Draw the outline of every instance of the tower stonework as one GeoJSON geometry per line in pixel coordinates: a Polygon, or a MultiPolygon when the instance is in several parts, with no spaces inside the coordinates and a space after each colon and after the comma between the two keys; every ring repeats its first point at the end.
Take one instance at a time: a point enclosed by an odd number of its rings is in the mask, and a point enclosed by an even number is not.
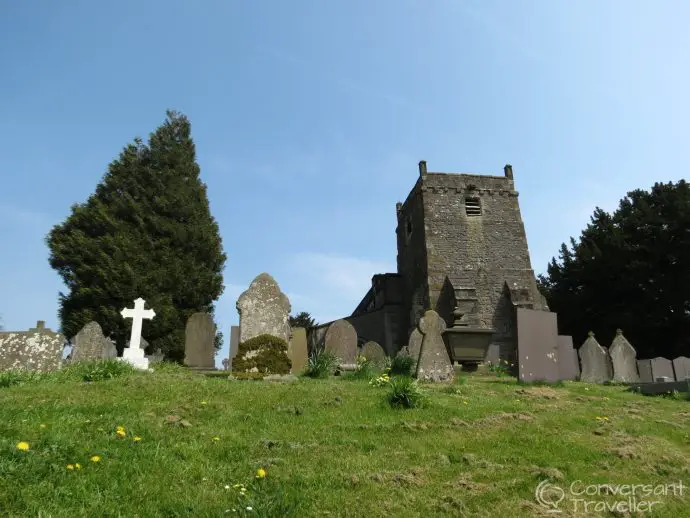
{"type": "Polygon", "coordinates": [[[476,294],[477,304],[471,320],[474,325],[495,329],[489,359],[514,358],[516,342],[514,327],[515,306],[548,311],[545,301],[538,291],[518,202],[518,194],[514,186],[512,166],[506,165],[503,176],[428,172],[425,161],[419,163],[419,178],[404,203],[397,205],[397,268],[403,283],[404,328],[410,332],[427,309],[435,309],[451,326],[455,291],[470,289],[476,294]]]}

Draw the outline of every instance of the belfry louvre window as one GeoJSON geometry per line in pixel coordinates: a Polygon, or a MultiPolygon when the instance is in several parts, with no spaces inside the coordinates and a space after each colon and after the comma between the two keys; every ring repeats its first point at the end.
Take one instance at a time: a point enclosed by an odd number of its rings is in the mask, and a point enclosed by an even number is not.
{"type": "Polygon", "coordinates": [[[482,212],[481,211],[481,206],[479,198],[473,197],[465,198],[465,210],[467,216],[480,216],[482,212]]]}

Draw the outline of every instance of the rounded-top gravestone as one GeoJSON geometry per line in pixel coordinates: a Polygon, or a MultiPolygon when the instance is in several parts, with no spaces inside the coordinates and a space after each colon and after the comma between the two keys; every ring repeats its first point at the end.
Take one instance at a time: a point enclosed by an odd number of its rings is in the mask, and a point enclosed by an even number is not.
{"type": "Polygon", "coordinates": [[[348,322],[344,320],[337,320],[329,326],[325,336],[325,351],[332,353],[339,359],[341,364],[350,365],[355,364],[357,353],[357,334],[355,328],[348,322]]]}
{"type": "Polygon", "coordinates": [[[282,292],[274,278],[267,273],[261,273],[252,282],[247,290],[240,295],[236,304],[240,319],[240,331],[239,342],[244,342],[259,335],[266,334],[278,337],[287,342],[290,337],[289,315],[291,307],[288,297],[282,292]]]}

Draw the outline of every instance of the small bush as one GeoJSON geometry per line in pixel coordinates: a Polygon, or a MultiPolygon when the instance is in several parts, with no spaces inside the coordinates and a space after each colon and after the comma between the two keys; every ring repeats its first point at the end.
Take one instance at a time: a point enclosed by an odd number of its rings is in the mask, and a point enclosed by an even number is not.
{"type": "Polygon", "coordinates": [[[410,377],[404,376],[390,378],[390,389],[387,395],[387,399],[392,408],[417,408],[426,405],[426,397],[420,389],[416,380],[410,377]]]}
{"type": "Polygon", "coordinates": [[[411,356],[403,355],[398,355],[391,361],[390,370],[390,374],[393,376],[406,376],[411,377],[413,374],[414,360],[411,356]]]}
{"type": "Polygon", "coordinates": [[[339,362],[337,357],[331,353],[321,349],[322,350],[317,350],[310,355],[307,365],[303,374],[305,376],[313,378],[325,378],[331,375],[335,371],[338,366],[339,362]]]}
{"type": "Polygon", "coordinates": [[[107,380],[133,374],[136,372],[135,368],[127,362],[116,359],[107,359],[103,360],[95,360],[72,362],[63,369],[55,373],[55,377],[65,381],[69,380],[89,382],[94,382],[107,380]]]}
{"type": "Polygon", "coordinates": [[[242,342],[238,346],[238,352],[232,367],[233,372],[258,372],[266,374],[286,374],[290,373],[291,367],[291,361],[287,354],[287,350],[288,346],[286,341],[278,337],[267,334],[263,334],[242,342]]]}

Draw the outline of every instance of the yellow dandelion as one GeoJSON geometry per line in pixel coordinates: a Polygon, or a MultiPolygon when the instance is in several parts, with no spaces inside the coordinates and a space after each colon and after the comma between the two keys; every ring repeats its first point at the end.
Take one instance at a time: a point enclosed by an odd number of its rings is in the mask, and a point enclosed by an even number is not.
{"type": "Polygon", "coordinates": [[[72,464],[68,464],[66,467],[67,470],[74,470],[74,465],[72,464]]]}
{"type": "Polygon", "coordinates": [[[201,401],[201,405],[206,405],[207,403],[207,401],[201,401]]]}
{"type": "Polygon", "coordinates": [[[44,424],[40,424],[39,427],[42,428],[46,428],[46,425],[44,424]]]}
{"type": "Polygon", "coordinates": [[[80,465],[82,464],[76,463],[75,464],[75,468],[77,469],[81,469],[82,466],[80,465]]]}
{"type": "Polygon", "coordinates": [[[215,441],[219,441],[220,439],[220,437],[213,437],[212,440],[215,441]]]}
{"type": "Polygon", "coordinates": [[[266,477],[267,473],[266,472],[263,468],[259,468],[257,471],[256,476],[257,479],[261,479],[266,477]]]}
{"type": "Polygon", "coordinates": [[[137,442],[142,440],[142,438],[138,436],[135,436],[133,439],[133,441],[137,442]]]}
{"type": "Polygon", "coordinates": [[[101,458],[101,457],[97,455],[93,455],[95,456],[90,457],[90,461],[95,463],[100,462],[101,458]]]}
{"type": "Polygon", "coordinates": [[[466,405],[468,405],[468,401],[464,401],[462,402],[466,405]]]}
{"type": "Polygon", "coordinates": [[[16,448],[22,451],[28,451],[30,448],[30,446],[28,442],[24,441],[20,441],[20,442],[16,444],[16,448]]]}
{"type": "Polygon", "coordinates": [[[126,436],[126,432],[123,430],[118,429],[116,432],[116,435],[120,436],[118,437],[122,437],[126,436]]]}
{"type": "Polygon", "coordinates": [[[123,430],[123,431],[126,429],[122,426],[118,426],[117,425],[116,430],[123,430]]]}

